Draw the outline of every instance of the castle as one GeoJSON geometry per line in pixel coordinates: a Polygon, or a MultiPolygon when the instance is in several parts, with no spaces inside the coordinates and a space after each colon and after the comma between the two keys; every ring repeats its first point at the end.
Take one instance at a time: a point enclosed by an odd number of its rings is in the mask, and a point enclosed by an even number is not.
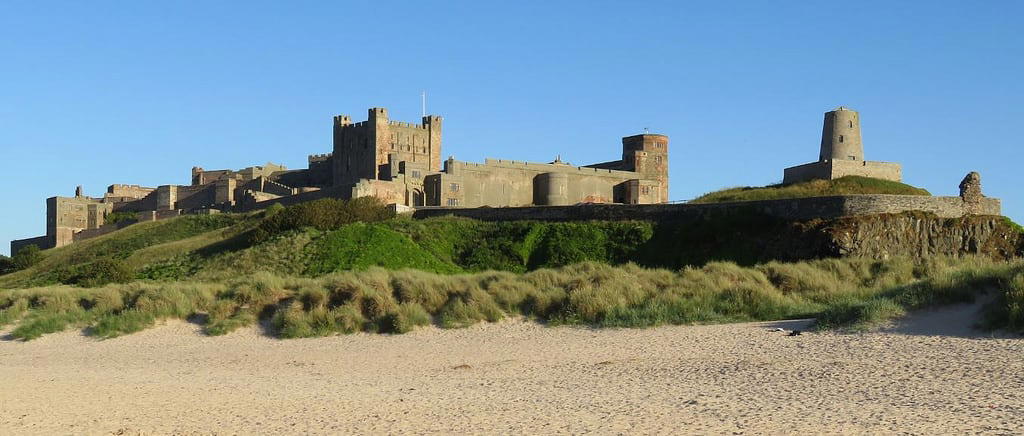
{"type": "Polygon", "coordinates": [[[372,195],[397,208],[430,207],[459,208],[547,205],[568,205],[584,203],[654,204],[668,202],[668,136],[654,134],[642,134],[622,138],[622,159],[575,167],[557,158],[549,164],[490,159],[481,164],[458,161],[453,158],[441,161],[442,118],[434,115],[424,116],[419,124],[390,120],[385,108],[370,108],[366,121],[353,123],[350,116],[340,115],[333,118],[333,153],[309,156],[307,169],[293,170],[270,163],[238,170],[208,170],[198,167],[191,168],[191,185],[162,185],[154,188],[120,184],[110,185],[103,197],[88,197],[78,188],[74,197],[52,197],[46,200],[46,235],[11,242],[11,254],[26,246],[35,245],[43,249],[58,247],[106,233],[134,222],[162,219],[190,213],[242,212],[266,207],[274,203],[291,204],[327,197],[347,199],[372,195]],[[131,212],[137,219],[118,223],[107,223],[107,218],[115,212],[131,212]]]}
{"type": "MultiPolygon", "coordinates": [[[[367,121],[353,123],[351,117],[342,114],[333,118],[333,153],[309,156],[307,169],[293,170],[270,163],[238,170],[207,170],[193,166],[190,185],[163,185],[155,188],[117,184],[109,186],[103,197],[86,197],[79,186],[74,197],[50,197],[47,201],[46,235],[11,242],[11,254],[28,245],[51,249],[110,232],[135,222],[156,220],[191,213],[245,212],[278,204],[288,205],[323,198],[377,197],[399,210],[415,209],[414,216],[462,215],[476,218],[567,219],[571,216],[612,217],[691,213],[731,205],[662,205],[668,202],[668,136],[648,133],[622,138],[621,159],[577,167],[556,159],[548,164],[488,159],[483,164],[441,159],[442,117],[424,116],[420,124],[391,121],[385,108],[370,108],[367,121]],[[618,204],[632,207],[594,208],[559,208],[579,204],[618,204]],[[106,223],[112,213],[129,212],[135,219],[106,223]]],[[[973,172],[962,182],[960,197],[931,197],[892,195],[855,195],[744,204],[765,214],[796,219],[919,210],[945,217],[958,217],[967,214],[1000,215],[1000,201],[980,194],[980,176],[973,172]]],[[[844,106],[825,113],[818,161],[784,169],[784,184],[820,179],[829,180],[851,175],[901,181],[901,166],[897,163],[865,161],[858,113],[844,106]]]]}

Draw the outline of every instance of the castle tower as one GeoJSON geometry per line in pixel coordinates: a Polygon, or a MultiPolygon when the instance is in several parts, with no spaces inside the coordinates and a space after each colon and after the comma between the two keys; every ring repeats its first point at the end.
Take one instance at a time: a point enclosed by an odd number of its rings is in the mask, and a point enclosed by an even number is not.
{"type": "Polygon", "coordinates": [[[644,179],[657,181],[656,192],[654,203],[668,202],[668,148],[669,138],[664,135],[646,133],[622,138],[623,150],[622,169],[626,171],[634,171],[640,174],[644,179]]]}
{"type": "Polygon", "coordinates": [[[858,112],[845,107],[841,106],[834,110],[825,113],[823,125],[819,162],[841,160],[864,161],[864,156],[858,112]]]}

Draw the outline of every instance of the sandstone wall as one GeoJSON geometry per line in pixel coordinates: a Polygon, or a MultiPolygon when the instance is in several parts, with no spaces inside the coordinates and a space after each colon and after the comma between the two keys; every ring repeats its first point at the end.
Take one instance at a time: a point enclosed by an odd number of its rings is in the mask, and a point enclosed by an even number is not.
{"type": "Polygon", "coordinates": [[[821,162],[816,162],[797,166],[784,169],[784,176],[783,183],[788,184],[818,179],[831,180],[846,176],[860,176],[895,181],[902,181],[902,167],[896,163],[871,161],[837,160],[821,162]]]}
{"type": "Polygon", "coordinates": [[[847,176],[860,176],[895,181],[902,181],[902,172],[900,164],[887,162],[866,161],[834,160],[830,162],[831,168],[831,179],[835,179],[847,176]]]}

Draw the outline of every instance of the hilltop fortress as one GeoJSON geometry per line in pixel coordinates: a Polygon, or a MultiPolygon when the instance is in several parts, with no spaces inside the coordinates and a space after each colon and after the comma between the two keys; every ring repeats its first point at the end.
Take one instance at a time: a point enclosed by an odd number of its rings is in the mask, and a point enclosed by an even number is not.
{"type": "MultiPolygon", "coordinates": [[[[353,123],[349,115],[333,117],[333,152],[309,156],[307,169],[293,170],[272,163],[235,170],[208,170],[193,166],[190,185],[162,185],[155,188],[120,184],[110,185],[102,198],[87,197],[79,186],[74,197],[52,197],[46,200],[46,235],[11,242],[11,254],[30,244],[49,249],[104,234],[139,221],[150,221],[192,213],[245,212],[278,203],[288,205],[327,197],[345,199],[374,196],[400,210],[416,210],[414,216],[460,215],[482,219],[636,219],[667,214],[697,213],[730,205],[668,204],[668,136],[657,134],[642,134],[621,138],[621,159],[576,167],[558,159],[544,164],[487,158],[483,164],[441,159],[443,118],[433,115],[423,117],[420,124],[392,121],[385,108],[370,108],[366,121],[353,123]],[[609,208],[578,208],[573,205],[615,204],[609,208]],[[132,219],[108,223],[110,217],[132,215],[132,219]]],[[[980,195],[980,179],[974,172],[961,184],[961,197],[929,197],[890,195],[828,197],[743,203],[745,207],[773,216],[796,219],[919,210],[953,218],[967,214],[1000,215],[1000,201],[980,195]]],[[[784,169],[784,184],[817,179],[831,179],[854,175],[901,181],[901,166],[895,163],[865,161],[858,113],[842,106],[825,114],[819,161],[784,169]]]]}
{"type": "Polygon", "coordinates": [[[488,158],[483,164],[458,161],[451,157],[441,162],[442,118],[434,115],[424,116],[419,124],[391,120],[385,108],[370,108],[366,121],[353,123],[351,116],[341,115],[333,117],[333,153],[308,156],[308,169],[292,170],[271,163],[237,170],[206,170],[200,167],[191,168],[191,185],[162,185],[155,188],[120,184],[110,185],[103,197],[88,197],[78,188],[74,197],[50,197],[46,203],[46,235],[11,242],[12,253],[27,245],[49,248],[58,247],[115,230],[136,221],[149,221],[191,213],[239,212],[263,208],[275,203],[290,204],[327,197],[347,199],[372,195],[400,209],[419,207],[498,207],[592,203],[653,204],[668,202],[668,137],[654,133],[623,137],[621,159],[584,166],[574,166],[557,159],[548,163],[532,163],[488,158]],[[107,218],[117,212],[133,212],[138,219],[107,225],[107,218]]]}

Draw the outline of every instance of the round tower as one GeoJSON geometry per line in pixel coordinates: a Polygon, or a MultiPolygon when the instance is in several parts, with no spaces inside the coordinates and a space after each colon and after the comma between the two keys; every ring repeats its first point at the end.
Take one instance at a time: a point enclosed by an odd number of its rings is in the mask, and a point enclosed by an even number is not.
{"type": "Polygon", "coordinates": [[[819,161],[842,160],[864,161],[864,156],[860,128],[858,112],[845,107],[841,106],[834,110],[825,113],[823,127],[819,161]]]}

